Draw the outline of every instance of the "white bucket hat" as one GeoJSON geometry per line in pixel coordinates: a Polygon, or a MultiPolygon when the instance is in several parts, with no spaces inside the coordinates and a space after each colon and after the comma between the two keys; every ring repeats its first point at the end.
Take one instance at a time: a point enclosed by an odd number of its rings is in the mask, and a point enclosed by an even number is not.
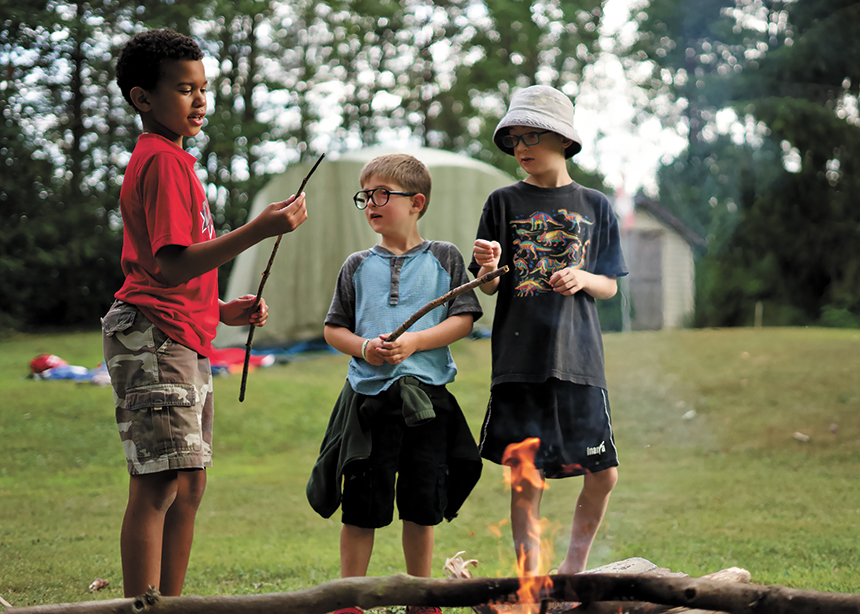
{"type": "Polygon", "coordinates": [[[508,132],[507,128],[514,126],[532,127],[554,132],[574,142],[565,150],[565,157],[570,158],[582,149],[582,141],[573,128],[573,119],[574,107],[569,98],[557,89],[547,86],[535,85],[521,90],[513,95],[508,111],[496,127],[493,138],[496,145],[504,152],[510,155],[514,154],[513,149],[502,145],[502,139],[508,132]]]}

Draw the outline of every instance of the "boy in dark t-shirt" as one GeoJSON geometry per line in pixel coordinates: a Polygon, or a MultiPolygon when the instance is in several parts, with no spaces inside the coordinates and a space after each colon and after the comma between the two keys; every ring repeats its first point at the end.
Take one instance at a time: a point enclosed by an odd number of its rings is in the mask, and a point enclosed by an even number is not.
{"type": "Polygon", "coordinates": [[[522,182],[493,191],[486,202],[478,228],[470,271],[477,277],[508,264],[513,272],[480,287],[486,294],[498,293],[492,337],[492,390],[480,440],[481,456],[498,464],[510,464],[511,445],[534,441],[536,474],[512,491],[512,531],[517,555],[527,576],[539,573],[539,537],[530,532],[532,519],[537,519],[545,479],[584,475],[584,483],[575,508],[568,551],[557,571],[568,575],[585,570],[588,554],[617,479],[617,463],[604,370],[603,344],[594,300],[611,298],[617,291],[616,277],[628,274],[621,251],[617,221],[605,195],[577,184],[568,175],[566,160],[581,149],[581,142],[573,127],[573,105],[563,93],[548,86],[532,86],[514,94],[508,112],[496,129],[493,140],[504,152],[514,156],[529,176],[522,182]]]}

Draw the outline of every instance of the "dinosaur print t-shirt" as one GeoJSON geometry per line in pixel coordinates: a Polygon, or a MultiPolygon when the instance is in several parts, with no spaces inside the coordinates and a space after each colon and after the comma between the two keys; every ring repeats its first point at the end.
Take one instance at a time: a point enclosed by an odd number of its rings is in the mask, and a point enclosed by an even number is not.
{"type": "MultiPolygon", "coordinates": [[[[484,207],[477,234],[478,239],[499,242],[503,248],[499,266],[509,265],[511,271],[500,278],[492,337],[492,385],[507,382],[540,382],[553,378],[574,383],[606,388],[602,338],[594,299],[583,291],[567,297],[554,292],[548,282],[553,273],[562,268],[573,267],[609,277],[620,277],[628,273],[621,249],[618,222],[608,200],[602,193],[581,186],[575,182],[561,188],[542,188],[521,182],[493,191],[484,207]]],[[[473,259],[469,268],[474,275],[481,269],[473,259]]]]}

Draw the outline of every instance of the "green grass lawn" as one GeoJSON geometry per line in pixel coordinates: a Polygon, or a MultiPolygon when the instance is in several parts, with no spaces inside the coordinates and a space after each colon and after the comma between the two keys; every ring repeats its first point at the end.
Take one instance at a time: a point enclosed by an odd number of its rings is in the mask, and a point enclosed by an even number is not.
{"type": "MultiPolygon", "coordinates": [[[[856,530],[860,522],[860,490],[855,485],[860,456],[860,385],[860,331],[813,329],[735,329],[606,335],[607,369],[621,475],[592,553],[590,567],[635,556],[695,577],[734,565],[751,571],[753,582],[827,591],[860,592],[860,560],[856,530]],[[795,439],[795,431],[810,436],[809,443],[795,439]]],[[[118,538],[128,479],[113,416],[111,389],[86,384],[26,379],[30,359],[41,352],[55,353],[71,363],[93,368],[102,358],[99,333],[8,336],[0,344],[0,596],[18,606],[122,597],[118,538]],[[94,595],[86,589],[97,576],[110,580],[110,587],[94,595]]],[[[186,586],[188,594],[240,594],[297,590],[338,577],[339,514],[327,520],[313,513],[303,490],[332,406],[345,376],[347,357],[331,354],[252,372],[244,404],[238,402],[239,376],[216,378],[215,462],[199,517],[186,586]]],[[[439,578],[444,559],[461,550],[480,561],[478,575],[513,576],[513,562],[507,518],[508,496],[501,469],[486,463],[481,481],[455,522],[437,527],[434,563],[439,578]]],[[[453,350],[460,372],[452,388],[477,435],[487,400],[490,344],[485,341],[458,341],[453,350]]],[[[554,481],[544,498],[545,533],[561,560],[579,480],[554,481]]],[[[379,531],[369,575],[384,576],[403,571],[398,526],[379,531]]]]}

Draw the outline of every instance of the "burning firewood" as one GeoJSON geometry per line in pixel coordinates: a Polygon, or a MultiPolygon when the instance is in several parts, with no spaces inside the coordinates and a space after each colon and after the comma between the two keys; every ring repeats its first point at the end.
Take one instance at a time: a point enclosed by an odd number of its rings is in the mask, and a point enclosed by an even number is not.
{"type": "MultiPolygon", "coordinates": [[[[473,577],[471,572],[468,568],[469,564],[476,568],[478,565],[478,561],[474,559],[464,560],[460,555],[465,554],[465,551],[460,551],[450,558],[446,559],[443,571],[448,578],[457,579],[469,579],[473,577]]],[[[473,610],[478,614],[502,614],[496,605],[485,604],[471,606],[473,610]]]]}
{"type": "MultiPolygon", "coordinates": [[[[400,574],[385,578],[347,578],[329,581],[318,586],[289,593],[271,594],[162,597],[153,588],[141,597],[13,608],[14,614],[247,614],[326,614],[349,602],[366,610],[388,606],[436,604],[440,607],[468,607],[475,603],[491,603],[495,609],[475,611],[493,614],[504,609],[494,604],[511,603],[520,583],[519,578],[464,578],[460,580],[421,578],[400,574]]],[[[719,581],[715,578],[663,577],[658,574],[640,573],[586,573],[552,576],[553,588],[542,597],[541,611],[546,612],[544,603],[568,600],[581,600],[588,603],[573,610],[572,614],[664,614],[702,610],[740,614],[809,614],[814,611],[832,614],[857,614],[860,610],[860,595],[832,593],[748,584],[742,581],[749,576],[741,570],[725,570],[740,573],[741,581],[719,581]]]]}
{"type": "MultiPolygon", "coordinates": [[[[709,614],[703,610],[635,601],[618,602],[610,601],[599,601],[588,604],[581,604],[576,602],[544,600],[540,603],[493,603],[471,606],[477,614],[620,614],[709,614]]],[[[687,574],[660,567],[640,556],[624,560],[615,562],[583,572],[580,576],[602,574],[640,577],[647,576],[666,578],[689,578],[687,574]]],[[[444,571],[447,577],[455,579],[469,579],[473,577],[469,566],[478,567],[478,560],[462,560],[462,551],[445,561],[444,571]]],[[[705,576],[701,579],[732,583],[745,584],[750,582],[750,573],[744,569],[732,567],[705,576]]],[[[577,576],[562,576],[559,580],[573,579],[577,576]]],[[[518,595],[509,595],[509,601],[515,601],[518,595]]],[[[550,592],[556,592],[561,587],[553,587],[550,592]]]]}
{"type": "MultiPolygon", "coordinates": [[[[544,602],[537,604],[505,603],[482,604],[470,606],[478,614],[530,614],[534,613],[545,614],[551,614],[564,611],[564,607],[573,604],[544,602]]],[[[469,579],[473,577],[469,566],[478,567],[478,561],[474,559],[465,560],[460,556],[466,551],[460,551],[446,561],[443,569],[446,576],[453,579],[469,579]]],[[[516,598],[516,594],[509,597],[516,598]]]]}

